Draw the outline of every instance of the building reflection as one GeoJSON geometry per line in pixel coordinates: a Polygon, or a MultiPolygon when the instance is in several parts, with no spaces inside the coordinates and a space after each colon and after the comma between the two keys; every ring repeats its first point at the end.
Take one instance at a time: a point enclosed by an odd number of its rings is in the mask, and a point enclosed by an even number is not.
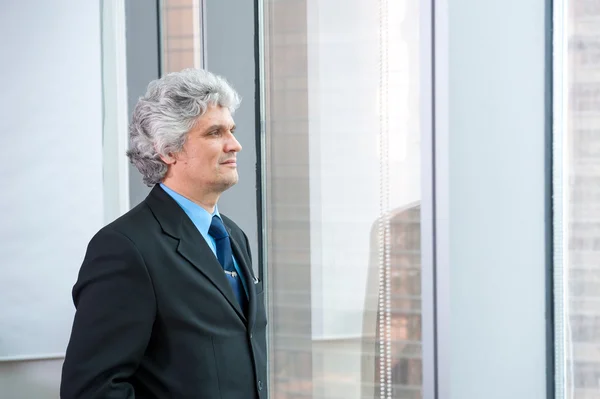
{"type": "Polygon", "coordinates": [[[368,287],[365,306],[364,323],[362,375],[363,385],[362,398],[380,398],[382,390],[391,394],[391,397],[406,399],[422,399],[421,290],[421,254],[420,203],[415,203],[392,212],[390,219],[389,278],[389,303],[386,299],[386,291],[380,284],[380,278],[388,278],[388,273],[381,269],[380,243],[384,236],[379,220],[374,223],[371,233],[371,260],[369,268],[368,287]],[[385,324],[389,318],[390,323],[388,331],[385,324]]]}

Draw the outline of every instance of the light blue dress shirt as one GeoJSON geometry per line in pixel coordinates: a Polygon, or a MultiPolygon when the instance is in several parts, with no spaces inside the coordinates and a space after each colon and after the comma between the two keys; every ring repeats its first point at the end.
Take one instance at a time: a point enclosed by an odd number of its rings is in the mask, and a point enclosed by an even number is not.
{"type": "MultiPolygon", "coordinates": [[[[213,216],[216,215],[221,218],[216,205],[214,213],[212,215],[199,205],[174,191],[161,183],[161,188],[175,200],[188,216],[216,256],[216,244],[213,237],[209,235],[209,231],[213,216]]],[[[233,257],[234,266],[239,276],[246,276],[241,271],[234,255],[233,257]]],[[[245,278],[241,278],[242,284],[248,297],[248,293],[245,278]]]]}

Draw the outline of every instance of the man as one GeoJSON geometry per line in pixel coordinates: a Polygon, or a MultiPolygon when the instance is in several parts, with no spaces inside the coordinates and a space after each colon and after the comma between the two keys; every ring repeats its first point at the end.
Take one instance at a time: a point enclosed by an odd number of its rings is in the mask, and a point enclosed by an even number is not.
{"type": "Polygon", "coordinates": [[[218,212],[217,203],[220,195],[238,181],[236,158],[241,146],[234,135],[235,125],[231,115],[241,100],[224,79],[202,70],[188,69],[151,82],[146,95],[137,102],[130,126],[130,149],[127,155],[143,176],[144,182],[154,188],[142,203],[98,232],[90,242],[73,293],[76,313],[62,373],[61,394],[62,399],[123,399],[158,398],[231,399],[266,398],[266,321],[263,286],[253,273],[248,238],[236,224],[218,212]]]}

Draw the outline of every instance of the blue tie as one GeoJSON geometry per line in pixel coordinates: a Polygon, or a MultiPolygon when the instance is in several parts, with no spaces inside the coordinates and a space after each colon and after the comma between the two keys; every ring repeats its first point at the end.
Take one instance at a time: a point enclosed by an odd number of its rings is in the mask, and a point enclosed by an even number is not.
{"type": "Polygon", "coordinates": [[[237,272],[234,265],[230,239],[222,221],[219,216],[214,215],[209,230],[209,235],[213,237],[215,241],[217,257],[225,272],[226,276],[241,307],[243,312],[245,313],[247,308],[247,300],[241,280],[241,276],[237,272]]]}

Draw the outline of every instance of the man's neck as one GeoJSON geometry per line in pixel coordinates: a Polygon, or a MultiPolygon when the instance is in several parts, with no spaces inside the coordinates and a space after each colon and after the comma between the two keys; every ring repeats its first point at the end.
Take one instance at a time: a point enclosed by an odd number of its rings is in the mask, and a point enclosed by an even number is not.
{"type": "Polygon", "coordinates": [[[164,181],[161,183],[170,189],[186,198],[200,206],[212,215],[214,213],[215,207],[221,194],[210,192],[192,192],[183,188],[172,182],[164,181]]]}

